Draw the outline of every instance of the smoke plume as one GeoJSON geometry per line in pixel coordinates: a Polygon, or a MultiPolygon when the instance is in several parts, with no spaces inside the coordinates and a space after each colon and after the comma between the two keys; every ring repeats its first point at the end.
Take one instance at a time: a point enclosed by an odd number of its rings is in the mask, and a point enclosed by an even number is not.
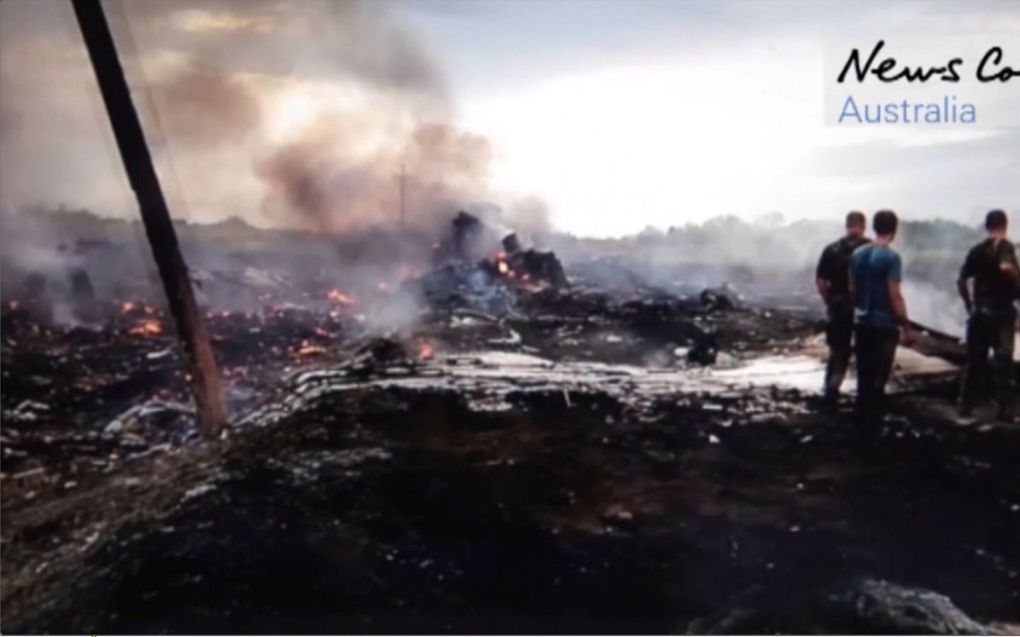
{"type": "MultiPolygon", "coordinates": [[[[403,209],[408,222],[419,227],[438,227],[462,201],[485,197],[489,147],[485,139],[456,129],[442,71],[423,42],[383,3],[350,0],[342,2],[246,3],[224,1],[169,7],[162,3],[143,3],[140,11],[130,4],[127,23],[133,27],[143,70],[153,86],[151,94],[165,131],[177,147],[189,146],[192,155],[209,148],[244,142],[248,161],[234,167],[249,170],[262,188],[258,210],[265,220],[319,230],[340,231],[397,219],[403,209]],[[161,44],[164,58],[179,54],[192,56],[170,74],[151,60],[155,55],[143,37],[161,44]],[[170,22],[170,41],[155,32],[170,22]]],[[[224,158],[220,153],[201,162],[206,165],[224,158]]]]}
{"type": "MultiPolygon", "coordinates": [[[[428,46],[388,3],[363,0],[277,2],[270,0],[187,0],[171,3],[155,0],[104,3],[139,110],[175,214],[204,222],[236,215],[260,225],[281,225],[336,232],[398,219],[402,203],[408,224],[427,229],[443,227],[459,206],[489,198],[487,179],[491,150],[486,139],[459,129],[443,72],[428,46]]],[[[44,65],[0,64],[5,90],[0,102],[0,122],[4,130],[5,205],[22,206],[29,203],[85,205],[98,210],[134,214],[87,60],[69,6],[16,1],[3,3],[3,60],[42,59],[44,65]],[[82,195],[45,187],[38,176],[21,167],[45,163],[57,174],[90,175],[93,191],[82,195]],[[81,152],[57,153],[71,138],[81,140],[81,152]],[[60,87],[86,86],[85,97],[71,97],[60,87]],[[55,22],[63,29],[63,39],[52,37],[55,22]],[[28,193],[56,193],[54,201],[28,193]],[[82,161],[103,154],[107,162],[82,161]]]]}

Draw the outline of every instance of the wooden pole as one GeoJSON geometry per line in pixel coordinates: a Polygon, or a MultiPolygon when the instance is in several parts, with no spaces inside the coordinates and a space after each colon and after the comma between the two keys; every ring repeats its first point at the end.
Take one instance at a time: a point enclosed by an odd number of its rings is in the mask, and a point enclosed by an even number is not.
{"type": "Polygon", "coordinates": [[[200,431],[205,438],[215,437],[226,423],[226,411],[222,397],[219,371],[197,303],[175,230],[129,90],[118,56],[111,32],[99,0],[71,0],[105,104],[122,160],[138,202],[146,233],[179,335],[186,348],[191,386],[195,400],[200,431]]]}

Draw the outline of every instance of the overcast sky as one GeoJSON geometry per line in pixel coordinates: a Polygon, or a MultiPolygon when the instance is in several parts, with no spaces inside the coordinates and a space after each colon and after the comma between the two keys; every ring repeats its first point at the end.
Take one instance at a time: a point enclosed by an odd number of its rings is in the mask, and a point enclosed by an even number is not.
{"type": "MultiPolygon", "coordinates": [[[[842,129],[823,123],[823,50],[835,38],[858,40],[867,49],[879,38],[960,36],[1005,47],[1007,60],[1020,68],[1020,3],[658,2],[417,0],[316,12],[316,3],[191,1],[109,4],[120,46],[138,57],[127,69],[146,110],[166,187],[181,216],[205,220],[239,214],[259,224],[287,223],[307,217],[278,215],[275,208],[295,204],[295,193],[280,174],[313,135],[318,143],[303,169],[343,157],[315,187],[315,200],[340,211],[333,198],[359,198],[359,210],[393,205],[387,194],[394,166],[408,160],[392,139],[416,139],[421,121],[439,118],[457,130],[425,155],[415,170],[440,164],[457,184],[442,191],[487,198],[507,207],[538,201],[556,228],[584,235],[609,236],[734,214],[750,219],[780,211],[787,219],[841,216],[847,209],[891,207],[909,218],[945,217],[973,223],[992,206],[1020,215],[1020,130],[888,126],[842,129]],[[320,140],[335,134],[323,122],[350,121],[336,149],[320,140]],[[376,179],[380,188],[360,189],[351,182],[376,179]]],[[[4,0],[0,13],[0,203],[12,207],[34,202],[88,206],[114,216],[134,213],[68,2],[4,0]]],[[[1003,103],[1020,105],[1019,77],[1002,90],[1003,103]]],[[[943,63],[915,50],[918,65],[943,63]]]]}

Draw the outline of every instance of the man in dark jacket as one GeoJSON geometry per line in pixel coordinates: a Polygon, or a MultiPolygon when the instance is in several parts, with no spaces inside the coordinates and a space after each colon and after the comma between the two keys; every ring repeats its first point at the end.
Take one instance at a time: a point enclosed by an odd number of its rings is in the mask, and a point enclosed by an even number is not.
{"type": "Polygon", "coordinates": [[[816,269],[816,284],[818,292],[826,306],[828,319],[826,337],[829,353],[824,382],[823,391],[826,402],[831,405],[837,402],[840,389],[850,361],[853,326],[853,303],[849,288],[849,269],[851,256],[855,249],[869,242],[864,236],[866,224],[865,215],[857,210],[846,215],[846,235],[824,248],[816,269]]]}
{"type": "Polygon", "coordinates": [[[1015,374],[1013,358],[1017,313],[1014,303],[1020,293],[1020,275],[1014,246],[1006,237],[1008,219],[1003,210],[992,210],[987,214],[985,223],[987,238],[970,250],[961,269],[957,285],[969,316],[966,335],[967,347],[967,366],[963,378],[960,400],[961,416],[970,416],[979,396],[980,385],[988,370],[988,350],[993,350],[992,364],[999,401],[999,417],[1007,421],[1015,418],[1015,374]],[[967,285],[973,281],[973,292],[967,285]]]}

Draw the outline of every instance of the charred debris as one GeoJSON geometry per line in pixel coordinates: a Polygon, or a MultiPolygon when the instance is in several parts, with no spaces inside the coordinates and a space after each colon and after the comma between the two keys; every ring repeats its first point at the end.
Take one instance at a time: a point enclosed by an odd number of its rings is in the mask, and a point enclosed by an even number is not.
{"type": "MultiPolygon", "coordinates": [[[[779,345],[789,329],[802,336],[812,332],[816,320],[803,312],[783,314],[740,308],[736,292],[724,285],[687,296],[642,299],[642,289],[628,293],[600,290],[595,283],[572,282],[554,252],[523,248],[515,232],[502,235],[469,213],[461,212],[452,220],[448,237],[433,247],[428,270],[401,266],[377,281],[374,289],[343,290],[324,275],[300,279],[247,265],[231,271],[198,269],[193,275],[200,295],[222,297],[243,286],[255,290],[248,307],[206,312],[205,316],[225,379],[231,412],[244,413],[278,385],[281,376],[308,366],[345,361],[356,352],[395,348],[419,362],[448,353],[489,350],[545,356],[554,361],[580,361],[675,367],[715,364],[722,343],[732,353],[779,345]],[[408,314],[392,326],[372,324],[372,313],[389,310],[390,297],[397,297],[396,311],[408,314]]],[[[107,467],[108,458],[195,439],[184,368],[172,323],[143,267],[139,276],[102,282],[100,289],[119,291],[116,300],[96,291],[90,271],[109,279],[105,260],[126,261],[125,249],[106,241],[82,240],[57,246],[61,267],[23,272],[3,302],[5,476],[20,484],[23,470],[34,472],[50,463],[49,448],[60,471],[48,478],[55,483],[91,464],[107,467]]]]}
{"type": "Polygon", "coordinates": [[[1020,436],[1014,429],[990,425],[961,426],[949,416],[959,344],[933,333],[917,352],[902,352],[891,414],[862,438],[844,413],[821,413],[811,397],[820,379],[820,317],[802,287],[779,298],[689,264],[669,276],[675,286],[643,277],[624,257],[559,258],[498,225],[462,211],[438,244],[361,234],[342,247],[233,255],[198,254],[193,272],[233,419],[221,440],[199,444],[180,348],[146,270],[116,241],[90,239],[66,244],[58,265],[5,267],[3,310],[3,624],[11,631],[174,632],[576,632],[990,632],[1014,630],[1020,619],[1020,487],[1015,468],[1020,436]],[[358,262],[327,268],[318,257],[358,253],[358,262]]]}

